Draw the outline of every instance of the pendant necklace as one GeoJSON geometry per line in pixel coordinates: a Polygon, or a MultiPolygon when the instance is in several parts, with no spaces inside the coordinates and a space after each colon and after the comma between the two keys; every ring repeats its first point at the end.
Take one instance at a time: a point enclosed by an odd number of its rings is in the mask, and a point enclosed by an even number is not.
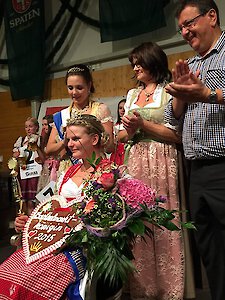
{"type": "Polygon", "coordinates": [[[145,94],[146,97],[145,102],[148,102],[150,98],[150,96],[152,96],[154,94],[155,88],[149,93],[147,93],[144,88],[144,90],[143,90],[145,94]]]}

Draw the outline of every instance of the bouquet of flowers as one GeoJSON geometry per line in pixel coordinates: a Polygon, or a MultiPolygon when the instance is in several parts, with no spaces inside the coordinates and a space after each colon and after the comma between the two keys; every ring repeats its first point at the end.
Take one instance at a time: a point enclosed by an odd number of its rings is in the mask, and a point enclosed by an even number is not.
{"type": "Polygon", "coordinates": [[[67,242],[72,247],[81,246],[87,257],[87,265],[89,270],[94,270],[98,276],[102,276],[112,284],[117,284],[119,280],[126,281],[128,273],[136,270],[132,262],[134,258],[132,251],[132,245],[135,241],[137,235],[144,236],[146,234],[151,236],[152,232],[148,225],[152,224],[161,228],[166,228],[169,230],[180,230],[181,227],[190,228],[195,228],[191,222],[184,223],[180,222],[179,228],[173,221],[178,210],[167,210],[159,206],[161,202],[167,201],[163,196],[157,197],[155,191],[139,180],[131,178],[126,172],[126,167],[122,166],[118,166],[106,159],[97,159],[96,162],[94,153],[90,162],[94,169],[94,171],[85,183],[83,190],[84,199],[82,203],[76,204],[77,208],[77,213],[83,225],[82,231],[74,232],[72,231],[67,242]]]}

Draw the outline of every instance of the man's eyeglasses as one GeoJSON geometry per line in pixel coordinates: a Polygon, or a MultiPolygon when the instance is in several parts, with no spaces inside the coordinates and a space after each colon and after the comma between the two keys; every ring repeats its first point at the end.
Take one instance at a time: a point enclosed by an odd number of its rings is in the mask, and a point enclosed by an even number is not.
{"type": "Polygon", "coordinates": [[[141,69],[141,65],[137,63],[131,63],[132,68],[134,69],[135,67],[139,69],[140,67],[141,69]]]}
{"type": "Polygon", "coordinates": [[[197,22],[200,17],[205,15],[207,13],[203,13],[198,15],[192,19],[185,21],[184,24],[182,24],[179,28],[177,32],[180,34],[182,34],[182,31],[184,28],[189,30],[190,29],[195,26],[197,22]]]}

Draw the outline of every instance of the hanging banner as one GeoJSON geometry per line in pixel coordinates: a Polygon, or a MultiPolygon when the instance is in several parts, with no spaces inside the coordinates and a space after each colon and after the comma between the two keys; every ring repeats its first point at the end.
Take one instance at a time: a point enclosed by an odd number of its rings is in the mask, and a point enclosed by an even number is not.
{"type": "Polygon", "coordinates": [[[114,40],[119,40],[131,37],[156,30],[157,29],[166,26],[165,18],[164,13],[164,6],[170,2],[170,0],[99,0],[99,12],[100,22],[101,42],[113,41],[114,40]]]}
{"type": "Polygon", "coordinates": [[[5,29],[7,53],[9,70],[9,77],[11,94],[13,100],[30,99],[42,99],[44,91],[44,83],[45,79],[44,72],[45,50],[44,51],[45,37],[44,8],[44,0],[5,0],[5,11],[4,15],[5,29]]]}

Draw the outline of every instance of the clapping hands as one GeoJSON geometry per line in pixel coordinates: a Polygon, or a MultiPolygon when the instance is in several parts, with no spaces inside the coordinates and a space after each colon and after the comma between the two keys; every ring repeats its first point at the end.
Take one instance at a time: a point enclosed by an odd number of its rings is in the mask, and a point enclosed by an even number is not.
{"type": "Polygon", "coordinates": [[[126,130],[128,134],[129,138],[132,138],[137,130],[137,129],[141,127],[142,125],[143,120],[140,115],[137,111],[135,111],[131,114],[133,115],[129,115],[123,116],[122,121],[123,125],[126,130]]]}
{"type": "Polygon", "coordinates": [[[198,69],[195,73],[191,72],[188,66],[187,61],[180,60],[176,62],[176,67],[172,71],[173,78],[173,82],[169,83],[165,88],[167,93],[168,93],[179,100],[186,102],[205,102],[205,101],[210,93],[210,91],[203,83],[199,78],[200,72],[198,69]]]}

